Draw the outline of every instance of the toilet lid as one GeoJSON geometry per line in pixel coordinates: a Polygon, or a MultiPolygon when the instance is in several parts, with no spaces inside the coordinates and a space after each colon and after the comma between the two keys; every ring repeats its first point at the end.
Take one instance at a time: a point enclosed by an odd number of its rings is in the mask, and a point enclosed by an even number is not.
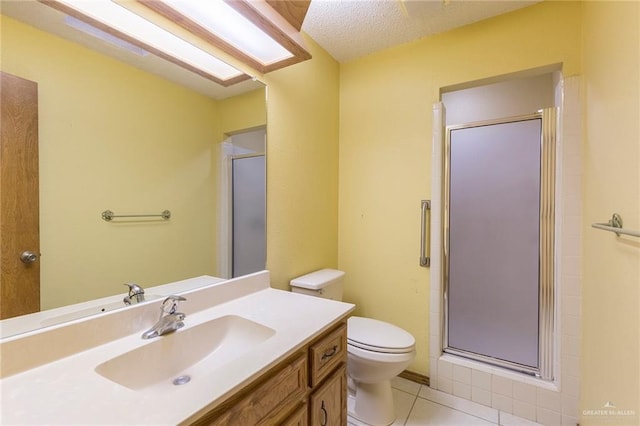
{"type": "Polygon", "coordinates": [[[412,351],[415,346],[415,339],[411,334],[399,327],[385,322],[369,318],[357,317],[353,316],[348,319],[347,339],[349,344],[367,350],[388,353],[406,353],[412,351]]]}

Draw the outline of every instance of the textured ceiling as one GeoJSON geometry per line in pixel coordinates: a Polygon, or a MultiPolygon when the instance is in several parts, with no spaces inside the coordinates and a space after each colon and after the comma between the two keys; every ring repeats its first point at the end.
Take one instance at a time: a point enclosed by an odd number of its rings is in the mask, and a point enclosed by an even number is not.
{"type": "Polygon", "coordinates": [[[339,62],[344,62],[393,46],[442,32],[534,4],[540,0],[379,0],[312,0],[302,27],[303,31],[309,35],[339,62]]]}

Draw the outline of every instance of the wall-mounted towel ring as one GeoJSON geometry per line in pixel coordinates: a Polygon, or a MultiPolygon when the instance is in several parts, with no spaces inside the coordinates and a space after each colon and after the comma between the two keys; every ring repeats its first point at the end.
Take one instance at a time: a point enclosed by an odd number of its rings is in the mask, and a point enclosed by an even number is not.
{"type": "Polygon", "coordinates": [[[636,237],[640,237],[640,232],[623,228],[623,221],[620,215],[614,212],[611,219],[606,223],[593,223],[592,226],[594,228],[608,231],[616,233],[617,236],[620,236],[621,234],[628,235],[636,237]]]}

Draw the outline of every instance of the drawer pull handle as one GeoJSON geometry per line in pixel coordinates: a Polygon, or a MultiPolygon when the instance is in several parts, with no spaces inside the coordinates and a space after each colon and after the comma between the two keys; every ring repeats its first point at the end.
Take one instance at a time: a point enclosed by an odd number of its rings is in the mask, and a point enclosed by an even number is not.
{"type": "Polygon", "coordinates": [[[330,358],[336,354],[338,347],[338,345],[334,345],[330,350],[324,353],[323,354],[321,358],[323,361],[326,359],[330,358]]]}
{"type": "Polygon", "coordinates": [[[327,411],[325,407],[325,401],[323,400],[321,404],[321,411],[322,417],[321,426],[326,426],[327,424],[328,419],[328,415],[327,411]]]}

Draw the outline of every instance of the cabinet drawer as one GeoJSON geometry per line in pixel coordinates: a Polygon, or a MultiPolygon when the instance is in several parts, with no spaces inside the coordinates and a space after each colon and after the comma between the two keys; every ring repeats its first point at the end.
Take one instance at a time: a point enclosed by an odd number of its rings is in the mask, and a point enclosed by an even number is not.
{"type": "Polygon", "coordinates": [[[306,354],[302,354],[286,365],[275,374],[257,386],[252,388],[250,392],[207,414],[194,423],[196,424],[217,425],[236,425],[240,426],[277,423],[286,412],[291,410],[292,406],[304,398],[307,391],[307,359],[306,354]]]}
{"type": "Polygon", "coordinates": [[[310,400],[310,426],[342,426],[347,424],[347,412],[346,389],[347,385],[346,370],[344,363],[324,384],[311,395],[310,400]]]}
{"type": "Polygon", "coordinates": [[[312,345],[310,348],[310,371],[311,387],[315,386],[331,373],[340,363],[346,361],[347,353],[347,340],[346,340],[347,326],[343,322],[340,326],[328,335],[312,345]]]}

